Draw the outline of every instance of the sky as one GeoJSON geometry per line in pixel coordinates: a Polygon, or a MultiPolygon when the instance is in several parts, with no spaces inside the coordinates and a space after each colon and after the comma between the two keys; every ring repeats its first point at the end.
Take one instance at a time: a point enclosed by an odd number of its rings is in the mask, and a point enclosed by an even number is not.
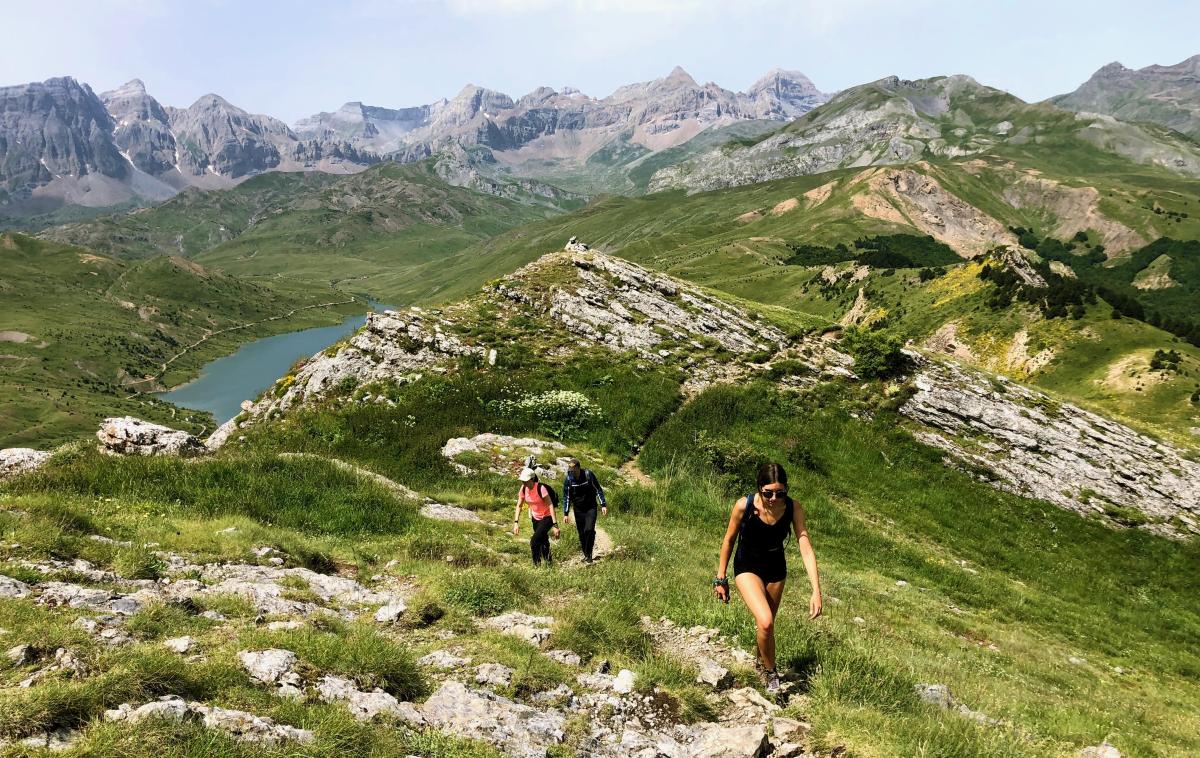
{"type": "Polygon", "coordinates": [[[910,79],[961,72],[1031,102],[1074,89],[1102,65],[1117,60],[1132,68],[1174,63],[1200,53],[1200,3],[1189,0],[807,0],[325,0],[319,3],[273,0],[0,0],[0,14],[7,32],[0,53],[0,86],[68,75],[90,84],[98,93],[139,77],[162,104],[184,107],[212,91],[248,111],[273,115],[288,122],[356,100],[385,107],[415,106],[453,95],[469,82],[517,97],[539,86],[573,86],[600,98],[624,84],[662,77],[679,64],[697,80],[741,91],[773,67],[802,71],[827,93],[895,74],[910,79]]]}

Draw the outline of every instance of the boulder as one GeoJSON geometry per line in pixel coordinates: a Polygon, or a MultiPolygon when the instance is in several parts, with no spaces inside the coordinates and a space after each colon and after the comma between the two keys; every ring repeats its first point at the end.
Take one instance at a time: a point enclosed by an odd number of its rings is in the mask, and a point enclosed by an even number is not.
{"type": "Polygon", "coordinates": [[[50,457],[51,453],[27,448],[9,448],[0,450],[0,479],[32,471],[42,466],[50,457]]]}
{"type": "Polygon", "coordinates": [[[689,746],[688,755],[697,758],[758,758],[766,753],[768,742],[765,725],[761,723],[741,726],[725,726],[717,724],[703,725],[698,738],[689,746]]]}
{"type": "Polygon", "coordinates": [[[277,684],[284,680],[298,662],[298,658],[294,652],[281,649],[268,649],[261,651],[242,651],[238,653],[238,658],[243,667],[252,678],[262,683],[277,684]]]}
{"type": "Polygon", "coordinates": [[[104,451],[120,455],[194,455],[206,451],[204,445],[193,434],[127,416],[108,418],[102,423],[97,435],[104,451]]]}
{"type": "Polygon", "coordinates": [[[484,741],[517,758],[544,758],[549,748],[563,741],[565,718],[561,712],[551,709],[536,709],[488,692],[472,690],[458,682],[447,681],[421,706],[421,712],[430,724],[456,736],[484,741]]]}
{"type": "Polygon", "coordinates": [[[385,605],[379,608],[374,615],[375,621],[386,624],[391,624],[396,622],[403,613],[407,610],[406,602],[400,601],[398,602],[385,605]]]}

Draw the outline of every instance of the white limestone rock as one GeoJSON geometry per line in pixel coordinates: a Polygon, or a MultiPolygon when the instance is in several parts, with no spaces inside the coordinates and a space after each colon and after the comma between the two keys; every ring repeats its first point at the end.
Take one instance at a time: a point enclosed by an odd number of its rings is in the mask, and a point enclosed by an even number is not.
{"type": "Polygon", "coordinates": [[[36,470],[47,462],[52,453],[26,448],[9,448],[0,450],[0,479],[14,476],[36,470]]]}
{"type": "Polygon", "coordinates": [[[195,455],[205,451],[204,445],[192,434],[127,416],[107,418],[102,424],[96,435],[104,450],[112,454],[127,455],[195,455]]]}

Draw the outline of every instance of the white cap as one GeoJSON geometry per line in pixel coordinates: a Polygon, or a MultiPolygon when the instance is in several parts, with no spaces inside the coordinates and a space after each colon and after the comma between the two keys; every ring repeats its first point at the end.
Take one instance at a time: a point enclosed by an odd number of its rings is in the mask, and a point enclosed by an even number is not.
{"type": "Polygon", "coordinates": [[[536,474],[533,469],[526,467],[520,471],[518,478],[520,482],[527,482],[535,478],[536,474]]]}

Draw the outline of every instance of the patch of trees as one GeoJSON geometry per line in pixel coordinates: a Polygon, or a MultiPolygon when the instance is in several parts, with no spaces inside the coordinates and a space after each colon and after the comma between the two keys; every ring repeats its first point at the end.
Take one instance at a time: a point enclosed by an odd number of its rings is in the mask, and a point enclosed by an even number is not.
{"type": "Polygon", "coordinates": [[[1171,371],[1178,372],[1179,370],[1182,357],[1176,350],[1166,350],[1159,349],[1155,351],[1150,362],[1150,369],[1156,371],[1171,371]]]}
{"type": "Polygon", "coordinates": [[[1064,242],[1050,237],[1040,238],[1031,230],[1020,227],[1010,227],[1026,247],[1033,249],[1043,258],[1063,262],[1101,298],[1113,306],[1113,318],[1128,317],[1162,329],[1200,347],[1200,321],[1194,318],[1196,296],[1200,294],[1200,242],[1161,238],[1132,253],[1118,265],[1109,265],[1102,244],[1088,245],[1086,232],[1079,232],[1069,241],[1064,242]],[[1171,258],[1170,276],[1176,285],[1166,289],[1140,290],[1132,286],[1136,275],[1164,254],[1171,258]]]}
{"type": "Polygon", "coordinates": [[[833,264],[853,260],[859,264],[881,269],[933,268],[961,262],[961,258],[950,247],[928,235],[893,234],[857,238],[850,247],[841,242],[832,247],[803,244],[788,245],[793,254],[783,262],[788,265],[812,266],[833,264]]]}
{"type": "Polygon", "coordinates": [[[1046,319],[1070,317],[1076,319],[1082,318],[1086,311],[1086,305],[1097,303],[1096,293],[1093,288],[1073,278],[1061,276],[1053,272],[1047,264],[1038,264],[1034,267],[1046,282],[1046,287],[1036,287],[1027,283],[1007,266],[986,263],[978,275],[979,279],[993,283],[993,289],[987,300],[987,305],[994,310],[1002,310],[1010,306],[1014,300],[1036,305],[1046,319]]]}

